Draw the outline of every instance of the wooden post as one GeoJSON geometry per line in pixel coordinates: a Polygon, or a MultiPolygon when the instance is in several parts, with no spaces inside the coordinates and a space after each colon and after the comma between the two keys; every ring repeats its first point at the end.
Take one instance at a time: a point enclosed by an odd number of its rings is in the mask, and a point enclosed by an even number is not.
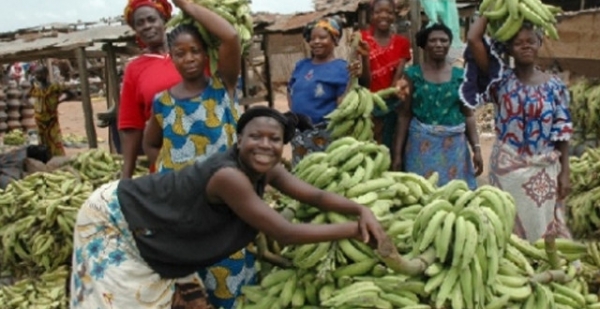
{"type": "Polygon", "coordinates": [[[83,106],[86,133],[88,141],[89,148],[97,148],[97,137],[94,124],[93,113],[93,109],[91,101],[89,83],[86,61],[85,47],[78,47],[75,52],[77,59],[79,74],[80,83],[81,89],[81,98],[83,106]]]}
{"type": "Polygon", "coordinates": [[[580,3],[580,10],[584,10],[585,8],[586,1],[585,0],[581,0],[580,3]]]}
{"type": "MultiPolygon", "coordinates": [[[[104,59],[104,63],[105,91],[106,93],[105,95],[107,107],[108,110],[113,104],[112,87],[110,84],[110,64],[108,60],[109,56],[107,55],[104,59]]],[[[108,141],[109,151],[111,154],[115,152],[115,147],[112,142],[113,140],[112,132],[110,126],[104,129],[108,129],[108,141]]]]}
{"type": "Polygon", "coordinates": [[[248,65],[247,60],[250,59],[249,61],[252,61],[251,53],[249,52],[248,51],[248,55],[242,55],[241,63],[241,67],[242,97],[244,98],[248,97],[248,78],[249,80],[248,71],[248,65]]]}
{"type": "Polygon", "coordinates": [[[366,6],[362,4],[360,4],[358,10],[358,28],[362,30],[368,28],[368,15],[367,17],[368,10],[366,6]]]}
{"type": "MultiPolygon", "coordinates": [[[[420,30],[422,21],[421,18],[421,6],[419,0],[410,0],[410,12],[411,32],[410,37],[414,38],[417,32],[420,30]]],[[[411,42],[413,54],[413,65],[417,65],[422,63],[422,53],[420,49],[417,45],[416,40],[412,39],[411,42]]]]}
{"type": "MultiPolygon", "coordinates": [[[[106,43],[106,51],[107,55],[105,60],[106,64],[107,76],[107,107],[109,108],[113,107],[117,112],[119,107],[120,87],[118,78],[117,67],[116,54],[115,49],[112,43],[106,43]]],[[[112,130],[109,129],[109,149],[111,153],[115,153],[115,146],[113,142],[112,130]]]]}
{"type": "Polygon", "coordinates": [[[54,69],[53,71],[52,60],[49,58],[47,58],[43,61],[45,62],[44,65],[47,69],[48,71],[48,80],[49,84],[52,84],[56,82],[56,79],[54,75],[54,69]]]}
{"type": "Polygon", "coordinates": [[[264,53],[264,70],[266,78],[267,98],[268,106],[272,108],[274,107],[274,99],[273,88],[271,79],[270,60],[269,54],[268,33],[263,36],[262,48],[264,53]]]}

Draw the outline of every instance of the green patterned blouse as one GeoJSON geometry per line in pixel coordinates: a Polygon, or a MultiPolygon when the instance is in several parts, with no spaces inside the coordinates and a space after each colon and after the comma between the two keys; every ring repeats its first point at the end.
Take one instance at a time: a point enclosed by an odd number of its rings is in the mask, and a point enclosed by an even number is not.
{"type": "Polygon", "coordinates": [[[444,83],[433,83],[425,80],[420,65],[408,67],[405,71],[406,76],[412,81],[414,87],[411,106],[413,115],[422,123],[430,125],[457,126],[465,122],[465,118],[461,110],[462,103],[460,99],[458,89],[463,80],[463,74],[464,70],[453,66],[451,80],[444,83]]]}

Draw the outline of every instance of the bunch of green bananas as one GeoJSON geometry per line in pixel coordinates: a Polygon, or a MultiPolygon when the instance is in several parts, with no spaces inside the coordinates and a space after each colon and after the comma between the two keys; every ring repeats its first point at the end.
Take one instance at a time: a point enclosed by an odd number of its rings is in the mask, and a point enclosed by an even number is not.
{"type": "Polygon", "coordinates": [[[3,309],[31,309],[35,308],[52,309],[61,309],[68,308],[68,301],[66,297],[65,283],[69,278],[69,271],[64,266],[43,274],[38,279],[28,278],[21,280],[11,285],[0,287],[0,303],[3,309]]]}
{"type": "Polygon", "coordinates": [[[70,133],[68,134],[63,135],[62,140],[64,145],[68,147],[74,147],[87,146],[88,141],[86,136],[81,136],[74,134],[70,133]]]}
{"type": "MultiPolygon", "coordinates": [[[[331,138],[336,139],[345,136],[350,136],[362,141],[371,141],[373,138],[373,124],[371,118],[371,114],[376,104],[382,111],[388,111],[387,106],[383,98],[393,95],[397,90],[393,87],[373,93],[368,89],[359,85],[357,77],[352,77],[350,83],[350,88],[345,95],[341,102],[334,111],[324,117],[329,120],[327,128],[331,133],[331,138]]],[[[355,50],[361,40],[361,36],[358,32],[353,34],[351,48],[355,50]]],[[[356,52],[350,52],[351,55],[356,52]]]]}
{"type": "Polygon", "coordinates": [[[8,270],[17,277],[39,274],[45,271],[50,271],[70,261],[72,249],[72,238],[75,219],[79,208],[91,193],[93,189],[90,183],[80,181],[74,173],[62,171],[56,171],[52,173],[35,173],[19,181],[12,181],[0,196],[0,235],[2,243],[2,249],[1,253],[3,269],[8,270]]]}
{"type": "Polygon", "coordinates": [[[369,141],[373,139],[373,124],[371,118],[371,112],[373,111],[375,104],[384,111],[388,109],[383,97],[387,97],[395,92],[395,88],[386,89],[373,93],[368,89],[357,85],[348,91],[336,109],[325,117],[329,122],[327,128],[331,133],[331,138],[336,139],[345,136],[351,136],[362,141],[369,141]]]}
{"type": "MultiPolygon", "coordinates": [[[[252,45],[254,29],[249,0],[192,0],[196,3],[216,13],[234,26],[239,35],[243,50],[243,54],[246,54],[252,45]]],[[[212,74],[216,73],[218,61],[218,51],[220,42],[202,26],[189,17],[180,12],[177,16],[173,17],[167,24],[168,27],[174,27],[181,23],[194,23],[198,29],[201,36],[208,46],[208,53],[210,60],[210,69],[212,74]]]]}
{"type": "Polygon", "coordinates": [[[483,0],[479,7],[479,12],[489,20],[488,29],[490,35],[499,41],[504,42],[509,40],[518,33],[524,21],[526,20],[543,29],[550,38],[558,40],[559,36],[555,27],[556,19],[554,15],[561,12],[561,8],[543,3],[539,0],[483,0]]]}
{"type": "MultiPolygon", "coordinates": [[[[5,287],[0,290],[0,308],[66,308],[64,290],[66,274],[65,265],[69,264],[73,248],[73,230],[78,210],[96,187],[116,179],[115,171],[120,169],[121,159],[113,156],[102,150],[90,150],[75,157],[70,165],[52,172],[34,173],[18,181],[11,182],[5,190],[0,190],[0,263],[2,270],[14,278],[23,279],[14,285],[5,287]]],[[[139,173],[143,173],[145,169],[139,168],[139,173]]]]}
{"type": "Polygon", "coordinates": [[[412,279],[406,276],[394,275],[363,276],[352,278],[348,276],[343,276],[331,281],[323,283],[312,274],[301,270],[287,269],[277,269],[264,278],[258,286],[246,286],[242,288],[243,292],[248,304],[242,304],[237,308],[387,308],[430,309],[429,305],[422,303],[420,299],[423,292],[423,283],[412,279]]]}
{"type": "MultiPolygon", "coordinates": [[[[320,189],[340,194],[356,202],[370,207],[376,216],[383,220],[390,210],[396,208],[417,203],[433,191],[433,184],[418,176],[413,174],[389,172],[390,162],[389,149],[383,145],[378,145],[373,142],[364,142],[351,137],[343,137],[332,142],[324,152],[318,152],[309,154],[294,167],[293,173],[299,178],[320,189]]],[[[311,218],[319,211],[315,208],[305,205],[296,204],[292,202],[297,218],[311,218]]],[[[437,180],[432,179],[434,184],[437,180]]]]}
{"type": "Polygon", "coordinates": [[[3,142],[5,145],[12,146],[20,146],[26,144],[27,140],[27,136],[22,130],[18,129],[14,129],[4,135],[3,142]]]}
{"type": "Polygon", "coordinates": [[[581,157],[570,157],[570,174],[572,190],[566,201],[566,214],[568,226],[575,237],[582,239],[598,239],[600,228],[600,148],[589,148],[583,153],[581,157]]]}
{"type": "MultiPolygon", "coordinates": [[[[80,153],[73,158],[71,165],[79,174],[83,180],[89,182],[96,188],[111,181],[119,179],[121,168],[123,161],[122,157],[118,155],[113,155],[102,149],[93,149],[80,153]]],[[[143,162],[139,162],[134,171],[134,177],[138,177],[149,173],[148,168],[142,166],[143,162]]]]}
{"type": "MultiPolygon", "coordinates": [[[[317,306],[324,308],[599,308],[597,297],[590,291],[584,274],[579,274],[572,261],[583,261],[590,275],[600,257],[597,253],[598,246],[558,238],[550,244],[540,240],[535,246],[511,233],[516,215],[515,202],[509,194],[491,186],[483,186],[472,192],[463,180],[455,180],[438,188],[436,173],[427,179],[415,174],[385,171],[388,163],[363,180],[370,164],[360,165],[359,161],[374,160],[380,154],[386,154],[384,147],[345,137],[333,142],[325,152],[309,154],[292,170],[297,176],[316,186],[365,204],[372,209],[399,251],[404,254],[400,265],[390,265],[376,250],[354,239],[284,247],[280,254],[292,261],[293,268],[272,268],[257,286],[244,287],[246,302],[239,308],[299,308],[303,306],[317,306]],[[355,177],[360,181],[349,188],[345,185],[355,177]]],[[[296,222],[329,223],[347,222],[352,219],[336,213],[323,213],[312,207],[288,200],[288,208],[294,209],[296,222]]]]}
{"type": "Polygon", "coordinates": [[[571,101],[569,107],[571,113],[573,124],[576,129],[581,130],[581,136],[575,136],[573,137],[579,140],[575,142],[583,142],[589,138],[599,140],[600,138],[598,135],[600,131],[600,81],[583,78],[579,78],[570,85],[569,89],[571,96],[571,101]]]}
{"type": "MultiPolygon", "coordinates": [[[[577,261],[581,262],[580,271],[581,275],[585,282],[591,286],[595,286],[596,289],[587,288],[585,284],[581,287],[582,293],[587,294],[585,291],[600,292],[600,279],[598,275],[600,272],[600,245],[597,240],[583,241],[577,241],[569,239],[555,239],[554,247],[558,253],[560,259],[559,264],[564,264],[564,261],[570,262],[577,261]]],[[[538,249],[546,249],[547,243],[542,239],[534,243],[533,246],[538,249]]],[[[545,264],[537,268],[542,271],[549,267],[545,264]]]]}

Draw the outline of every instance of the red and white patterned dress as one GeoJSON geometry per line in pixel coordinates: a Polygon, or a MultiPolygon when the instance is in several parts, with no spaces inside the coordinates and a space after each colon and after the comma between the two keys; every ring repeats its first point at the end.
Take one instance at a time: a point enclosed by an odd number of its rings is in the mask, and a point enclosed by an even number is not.
{"type": "Polygon", "coordinates": [[[561,237],[571,237],[564,223],[562,204],[557,202],[557,178],[560,172],[560,153],[554,148],[557,141],[569,141],[573,131],[568,105],[570,100],[568,90],[563,82],[554,75],[545,83],[534,86],[524,84],[519,81],[513,70],[505,68],[501,77],[489,87],[488,98],[496,106],[495,129],[497,138],[491,157],[490,183],[508,192],[514,197],[517,208],[515,231],[519,236],[530,241],[536,241],[550,231],[556,232],[561,237]]]}

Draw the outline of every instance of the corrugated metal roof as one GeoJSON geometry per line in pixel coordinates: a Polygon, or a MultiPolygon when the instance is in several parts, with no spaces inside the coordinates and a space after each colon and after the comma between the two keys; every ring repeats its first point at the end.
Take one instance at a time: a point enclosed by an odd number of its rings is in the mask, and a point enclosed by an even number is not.
{"type": "Polygon", "coordinates": [[[266,28],[267,31],[274,32],[285,32],[295,30],[303,27],[313,21],[322,17],[343,13],[354,12],[356,11],[361,3],[366,3],[370,0],[343,0],[337,1],[333,0],[332,2],[337,2],[325,10],[316,11],[305,13],[300,13],[283,17],[275,21],[273,24],[266,28]]]}
{"type": "Polygon", "coordinates": [[[254,25],[267,24],[271,24],[275,22],[278,19],[287,15],[274,13],[264,12],[257,12],[252,14],[252,17],[254,25]]]}
{"type": "Polygon", "coordinates": [[[349,5],[349,4],[353,4],[357,5],[360,3],[367,3],[370,1],[366,0],[313,0],[313,4],[316,11],[319,11],[328,10],[332,8],[337,8],[349,5]]]}
{"type": "MultiPolygon", "coordinates": [[[[332,15],[343,13],[356,12],[361,4],[367,3],[371,0],[325,0],[320,3],[327,2],[327,7],[329,8],[308,13],[301,13],[290,15],[277,17],[271,26],[266,27],[266,30],[270,32],[285,32],[295,30],[303,27],[310,22],[322,17],[332,15]]],[[[473,7],[478,3],[470,2],[457,3],[457,9],[465,9],[473,7]]]]}
{"type": "Polygon", "coordinates": [[[276,32],[284,32],[304,27],[307,24],[325,15],[319,11],[308,13],[301,13],[287,16],[283,16],[275,21],[274,23],[266,28],[267,31],[276,32]]]}
{"type": "Polygon", "coordinates": [[[67,33],[59,33],[53,37],[45,37],[37,39],[19,39],[12,41],[0,43],[0,62],[3,56],[15,55],[21,53],[26,53],[54,49],[61,49],[66,50],[82,46],[90,46],[97,42],[122,41],[131,40],[135,35],[134,31],[128,26],[120,25],[115,26],[102,26],[92,27],[84,30],[67,33]]]}

